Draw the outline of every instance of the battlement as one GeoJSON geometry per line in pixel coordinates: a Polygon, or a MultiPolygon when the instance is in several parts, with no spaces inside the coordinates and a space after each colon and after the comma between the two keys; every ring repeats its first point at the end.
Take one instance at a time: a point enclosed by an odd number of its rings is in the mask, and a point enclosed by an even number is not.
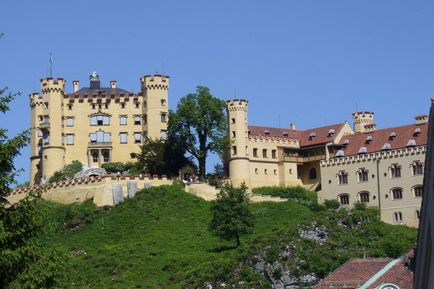
{"type": "Polygon", "coordinates": [[[148,89],[164,90],[168,90],[169,86],[169,79],[170,77],[166,75],[155,74],[153,75],[146,75],[140,78],[141,82],[141,86],[143,90],[148,89]]]}
{"type": "Polygon", "coordinates": [[[64,79],[62,78],[58,78],[54,79],[50,77],[46,78],[44,78],[40,80],[41,84],[41,90],[43,94],[51,92],[63,92],[65,89],[65,85],[66,83],[64,79]]]}
{"type": "Polygon", "coordinates": [[[374,117],[374,112],[362,111],[358,112],[356,112],[352,113],[352,114],[354,121],[364,119],[369,119],[369,118],[373,119],[374,117]]]}
{"type": "Polygon", "coordinates": [[[248,105],[248,101],[244,99],[234,99],[232,100],[228,100],[226,101],[227,107],[229,111],[247,111],[248,105]]]}

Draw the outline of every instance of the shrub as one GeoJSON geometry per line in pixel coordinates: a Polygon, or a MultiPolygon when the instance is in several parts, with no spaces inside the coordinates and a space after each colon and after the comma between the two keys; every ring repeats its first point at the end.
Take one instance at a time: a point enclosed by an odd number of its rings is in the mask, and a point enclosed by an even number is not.
{"type": "Polygon", "coordinates": [[[252,192],[256,194],[269,195],[278,197],[298,200],[302,201],[313,202],[317,202],[317,194],[314,192],[306,189],[300,186],[289,187],[279,186],[275,186],[273,187],[259,187],[252,189],[252,192]]]}
{"type": "Polygon", "coordinates": [[[334,199],[329,199],[331,200],[326,200],[324,201],[324,205],[327,210],[335,210],[339,209],[340,205],[339,201],[338,201],[334,199]]]}
{"type": "Polygon", "coordinates": [[[92,199],[88,199],[83,203],[76,203],[68,207],[68,208],[65,214],[63,225],[63,230],[70,231],[75,230],[88,224],[92,223],[93,219],[97,212],[97,208],[92,199]]]}
{"type": "Polygon", "coordinates": [[[119,162],[111,162],[109,163],[103,163],[101,167],[106,170],[107,173],[113,173],[122,172],[125,170],[125,166],[123,163],[119,162]]]}
{"type": "Polygon", "coordinates": [[[56,171],[53,175],[48,181],[51,183],[57,182],[59,181],[72,179],[76,173],[80,172],[82,170],[83,166],[81,162],[77,160],[74,160],[69,164],[65,166],[63,170],[59,171],[56,171]]]}

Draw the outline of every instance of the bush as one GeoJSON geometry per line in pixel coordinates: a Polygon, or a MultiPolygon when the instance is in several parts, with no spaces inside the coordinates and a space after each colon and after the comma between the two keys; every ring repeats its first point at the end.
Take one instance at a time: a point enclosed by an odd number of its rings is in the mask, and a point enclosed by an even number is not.
{"type": "Polygon", "coordinates": [[[112,162],[110,163],[103,163],[101,167],[106,170],[107,173],[115,173],[122,172],[125,170],[125,166],[123,163],[119,162],[112,162]]]}
{"type": "Polygon", "coordinates": [[[327,210],[335,210],[339,209],[340,205],[339,201],[332,199],[328,200],[326,200],[324,201],[324,205],[327,210]]]}
{"type": "Polygon", "coordinates": [[[70,164],[66,165],[64,169],[60,171],[56,171],[53,175],[53,176],[48,179],[49,183],[52,183],[64,180],[68,180],[73,178],[75,174],[81,171],[83,167],[82,163],[77,160],[73,160],[70,164]]]}
{"type": "Polygon", "coordinates": [[[291,199],[310,202],[317,202],[317,194],[314,192],[306,189],[300,186],[289,187],[279,186],[275,186],[273,187],[259,187],[252,189],[252,192],[256,194],[269,195],[278,197],[291,199]]]}
{"type": "Polygon", "coordinates": [[[62,229],[68,231],[75,230],[88,224],[92,223],[94,217],[96,216],[97,208],[92,199],[88,199],[83,203],[76,203],[68,207],[68,208],[65,214],[63,225],[62,229]]]}

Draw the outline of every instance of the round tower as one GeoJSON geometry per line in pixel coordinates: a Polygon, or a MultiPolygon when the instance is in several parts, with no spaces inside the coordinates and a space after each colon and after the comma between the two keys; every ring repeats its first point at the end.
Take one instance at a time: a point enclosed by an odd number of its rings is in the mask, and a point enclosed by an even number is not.
{"type": "Polygon", "coordinates": [[[374,119],[374,113],[372,112],[363,111],[361,112],[355,112],[351,115],[353,116],[354,130],[355,133],[362,133],[366,132],[366,130],[365,126],[373,125],[375,124],[374,119]]]}
{"type": "Polygon", "coordinates": [[[229,121],[228,130],[229,128],[230,150],[228,158],[229,166],[229,176],[233,185],[238,186],[243,182],[250,188],[250,171],[248,153],[248,124],[247,120],[248,108],[248,101],[241,99],[227,100],[227,108],[229,121]]]}
{"type": "Polygon", "coordinates": [[[65,162],[65,150],[63,140],[63,126],[62,122],[63,116],[63,102],[65,87],[65,80],[61,78],[54,79],[52,78],[41,79],[42,100],[41,98],[42,108],[41,115],[38,116],[39,120],[38,127],[41,131],[42,137],[40,142],[41,148],[42,170],[42,180],[48,180],[55,172],[64,168],[65,162]]]}
{"type": "Polygon", "coordinates": [[[168,98],[169,80],[169,76],[157,74],[153,75],[146,75],[140,78],[141,88],[144,100],[143,111],[144,122],[143,120],[143,130],[145,137],[154,138],[152,139],[159,138],[165,139],[166,137],[168,118],[168,98]]]}

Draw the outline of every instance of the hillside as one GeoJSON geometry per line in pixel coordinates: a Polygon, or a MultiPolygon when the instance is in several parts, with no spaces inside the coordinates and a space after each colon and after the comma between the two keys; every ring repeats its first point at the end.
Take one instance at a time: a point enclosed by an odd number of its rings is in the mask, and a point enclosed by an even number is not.
{"type": "Polygon", "coordinates": [[[46,246],[59,248],[69,256],[64,276],[59,282],[60,288],[199,288],[207,281],[217,287],[223,282],[238,288],[271,288],[271,282],[254,270],[258,257],[268,267],[273,266],[272,278],[279,279],[286,270],[293,270],[284,263],[290,260],[304,260],[295,270],[301,275],[311,272],[321,277],[331,271],[351,257],[392,255],[398,255],[410,248],[415,239],[416,230],[404,227],[387,225],[376,220],[371,211],[351,213],[350,219],[347,213],[319,210],[318,206],[294,199],[280,203],[256,203],[250,205],[255,217],[255,233],[242,238],[240,248],[234,248],[232,243],[222,241],[211,235],[207,229],[210,218],[208,202],[186,193],[178,186],[164,186],[143,190],[134,198],[115,208],[95,208],[91,202],[66,206],[47,202],[43,203],[46,231],[42,238],[46,246]],[[335,226],[327,230],[330,242],[318,244],[308,238],[300,238],[298,232],[314,225],[328,227],[339,219],[346,222],[344,227],[335,226]],[[369,220],[365,224],[359,223],[359,216],[369,220]],[[282,254],[292,246],[294,250],[288,254],[282,254]],[[396,245],[392,242],[398,235],[400,241],[396,245]],[[349,232],[347,239],[341,237],[349,232]]]}

